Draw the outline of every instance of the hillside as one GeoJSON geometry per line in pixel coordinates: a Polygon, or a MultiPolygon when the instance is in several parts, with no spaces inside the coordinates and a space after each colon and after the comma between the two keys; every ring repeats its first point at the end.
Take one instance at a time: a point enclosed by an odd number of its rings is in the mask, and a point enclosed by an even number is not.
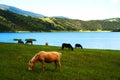
{"type": "Polygon", "coordinates": [[[36,18],[29,16],[25,16],[14,13],[10,11],[2,10],[0,10],[0,30],[1,32],[8,31],[65,31],[74,30],[78,30],[73,26],[72,26],[70,22],[67,22],[67,25],[66,23],[62,23],[62,21],[65,19],[61,20],[58,19],[57,21],[57,18],[36,18]]]}
{"type": "Polygon", "coordinates": [[[120,31],[120,18],[115,18],[103,20],[93,20],[87,21],[77,20],[65,18],[59,18],[51,17],[37,18],[29,16],[25,16],[18,14],[12,12],[7,10],[1,10],[0,8],[0,32],[9,32],[14,31],[12,32],[17,31],[87,31],[85,30],[94,31],[101,30],[116,31],[120,31]]]}

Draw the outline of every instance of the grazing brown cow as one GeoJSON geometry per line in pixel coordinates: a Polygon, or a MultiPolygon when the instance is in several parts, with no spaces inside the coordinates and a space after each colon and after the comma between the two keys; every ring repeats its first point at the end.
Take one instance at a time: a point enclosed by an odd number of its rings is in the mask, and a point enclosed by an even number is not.
{"type": "Polygon", "coordinates": [[[39,61],[42,63],[42,68],[44,72],[45,69],[45,62],[48,63],[55,62],[56,67],[56,69],[58,65],[60,69],[61,65],[60,61],[61,55],[61,53],[53,51],[54,52],[48,52],[42,51],[36,54],[35,55],[29,62],[29,66],[28,69],[31,70],[32,70],[36,62],[39,61]]]}
{"type": "Polygon", "coordinates": [[[48,42],[46,42],[45,45],[48,46],[48,42]]]}

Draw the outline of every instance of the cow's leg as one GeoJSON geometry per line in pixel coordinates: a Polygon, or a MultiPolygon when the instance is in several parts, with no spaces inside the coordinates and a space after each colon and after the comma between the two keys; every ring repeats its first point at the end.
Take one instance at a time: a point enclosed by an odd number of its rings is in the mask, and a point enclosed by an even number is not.
{"type": "Polygon", "coordinates": [[[59,68],[59,71],[61,69],[61,65],[60,61],[56,61],[56,63],[59,68]]]}
{"type": "Polygon", "coordinates": [[[64,46],[62,46],[62,51],[64,48],[64,46]]]}
{"type": "Polygon", "coordinates": [[[55,70],[57,67],[57,62],[55,60],[55,70]]]}
{"type": "Polygon", "coordinates": [[[42,70],[45,71],[45,62],[43,61],[41,61],[42,65],[42,70]]]}
{"type": "Polygon", "coordinates": [[[31,43],[32,44],[33,44],[32,40],[31,43]]]}

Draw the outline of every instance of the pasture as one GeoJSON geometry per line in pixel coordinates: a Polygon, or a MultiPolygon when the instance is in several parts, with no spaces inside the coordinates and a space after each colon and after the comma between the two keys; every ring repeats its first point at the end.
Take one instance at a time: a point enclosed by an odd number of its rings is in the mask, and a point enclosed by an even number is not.
{"type": "Polygon", "coordinates": [[[51,46],[36,45],[22,44],[3,43],[0,43],[0,79],[3,80],[120,80],[120,51],[118,50],[108,50],[90,49],[80,49],[78,48],[73,51],[72,51],[68,49],[61,50],[61,47],[51,46]],[[35,66],[32,71],[29,71],[28,68],[28,62],[38,51],[55,51],[60,52],[62,53],[61,64],[61,71],[53,69],[55,68],[54,63],[47,63],[45,64],[46,68],[44,72],[42,71],[42,67],[40,63],[41,62],[37,62],[35,66]]]}

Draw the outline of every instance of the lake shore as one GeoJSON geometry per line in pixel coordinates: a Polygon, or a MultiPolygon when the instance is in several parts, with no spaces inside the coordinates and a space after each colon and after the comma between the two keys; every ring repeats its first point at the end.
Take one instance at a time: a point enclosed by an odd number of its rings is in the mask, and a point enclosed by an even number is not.
{"type": "Polygon", "coordinates": [[[50,44],[48,45],[55,46],[61,46],[63,42],[64,43],[69,43],[74,47],[76,43],[78,43],[82,45],[83,45],[84,48],[100,49],[107,49],[120,50],[119,45],[120,45],[119,40],[120,42],[120,33],[118,32],[26,32],[14,33],[10,32],[12,33],[0,33],[0,38],[1,36],[0,42],[5,42],[16,43],[18,43],[13,40],[14,39],[20,39],[24,41],[25,43],[25,39],[35,39],[37,40],[32,43],[38,45],[43,45],[47,42],[50,44]]]}
{"type": "Polygon", "coordinates": [[[113,31],[103,30],[98,30],[94,31],[86,30],[81,30],[78,32],[111,32],[113,31]]]}
{"type": "MultiPolygon", "coordinates": [[[[111,32],[113,31],[103,30],[98,30],[94,31],[86,30],[72,31],[52,31],[54,30],[50,31],[51,32],[111,32]]],[[[8,33],[13,33],[11,32],[16,33],[22,33],[26,32],[24,33],[35,32],[40,32],[38,31],[13,31],[9,32],[5,32],[8,33]]],[[[1,33],[6,33],[4,32],[0,32],[1,33]]],[[[45,31],[40,31],[43,32],[45,31]]]]}

